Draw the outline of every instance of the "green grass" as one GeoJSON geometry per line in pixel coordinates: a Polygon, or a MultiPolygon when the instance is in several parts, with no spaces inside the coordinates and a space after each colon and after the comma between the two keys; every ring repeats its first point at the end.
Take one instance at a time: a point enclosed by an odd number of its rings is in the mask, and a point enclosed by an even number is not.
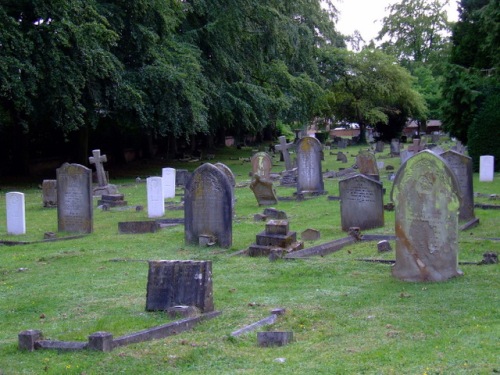
{"type": "MultiPolygon", "coordinates": [[[[94,211],[94,233],[81,239],[19,246],[0,246],[0,374],[281,374],[492,374],[500,371],[500,338],[499,267],[462,265],[465,276],[440,283],[405,283],[392,278],[389,265],[358,262],[356,258],[367,257],[392,259],[395,253],[378,255],[375,242],[361,242],[328,256],[301,260],[269,262],[267,258],[253,258],[229,255],[249,246],[265,224],[253,222],[253,215],[262,211],[248,187],[236,188],[236,216],[233,223],[233,244],[230,249],[194,247],[184,245],[184,228],[179,226],[144,235],[119,235],[117,228],[118,221],[147,219],[147,211],[94,211]],[[87,341],[87,336],[96,331],[110,331],[115,337],[167,322],[165,314],[145,312],[148,263],[128,259],[196,259],[213,261],[214,307],[224,312],[221,316],[198,325],[194,330],[164,339],[117,348],[112,353],[39,351],[30,353],[17,350],[17,334],[24,329],[40,329],[46,338],[71,341],[87,341]],[[295,342],[281,348],[258,348],[255,332],[233,339],[229,335],[232,331],[268,316],[271,308],[284,307],[287,311],[270,330],[293,331],[295,342]]],[[[323,196],[304,201],[280,202],[275,207],[288,213],[291,230],[299,232],[311,227],[321,231],[321,240],[305,244],[310,246],[347,236],[341,231],[339,201],[328,201],[323,196]]],[[[5,212],[5,192],[15,190],[26,193],[27,235],[6,236],[5,214],[0,215],[0,240],[36,241],[43,238],[43,233],[57,230],[57,210],[42,208],[38,182],[19,185],[1,184],[0,212],[5,212]]],[[[460,234],[460,261],[479,261],[486,250],[500,252],[500,242],[484,239],[499,236],[500,215],[498,211],[477,209],[480,225],[460,234]]],[[[159,175],[162,164],[152,162],[146,165],[138,164],[114,173],[118,178],[114,180],[130,205],[146,204],[145,183],[135,183],[135,176],[159,175]]],[[[237,159],[250,156],[250,150],[239,151],[224,149],[216,153],[218,160],[226,163],[235,173],[238,183],[249,181],[250,164],[237,159]]],[[[475,191],[485,194],[500,193],[500,176],[496,174],[494,183],[479,182],[477,173],[474,177],[475,191]]],[[[394,234],[394,213],[385,212],[385,227],[364,232],[394,234]]],[[[323,169],[338,170],[341,165],[326,151],[323,169]]],[[[327,179],[324,186],[330,195],[338,195],[338,179],[327,179]]],[[[386,173],[382,172],[387,202],[391,188],[386,173]]],[[[290,196],[294,189],[277,187],[278,196],[290,196]]],[[[378,157],[398,169],[399,159],[378,157]]],[[[175,164],[169,166],[193,170],[198,164],[175,164]]],[[[165,217],[180,217],[183,211],[166,211],[165,217]]],[[[347,148],[350,162],[359,149],[347,148]]],[[[495,203],[483,197],[475,200],[484,203],[495,203]]],[[[281,171],[281,162],[272,171],[281,171]]]]}

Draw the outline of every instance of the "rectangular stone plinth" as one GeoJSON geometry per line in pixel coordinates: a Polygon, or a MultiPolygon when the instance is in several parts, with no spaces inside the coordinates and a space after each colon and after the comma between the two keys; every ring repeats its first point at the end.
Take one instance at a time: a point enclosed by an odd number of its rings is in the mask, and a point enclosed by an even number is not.
{"type": "Polygon", "coordinates": [[[282,331],[267,331],[263,332],[257,332],[258,345],[261,347],[278,346],[282,346],[286,345],[291,342],[292,342],[293,338],[293,332],[289,331],[282,332],[282,331]]]}
{"type": "Polygon", "coordinates": [[[267,234],[286,235],[289,231],[289,224],[287,220],[270,220],[266,223],[266,227],[265,230],[267,234]]]}
{"type": "Polygon", "coordinates": [[[260,233],[256,236],[256,245],[270,246],[286,248],[294,242],[296,241],[296,232],[289,232],[285,235],[273,234],[269,234],[265,231],[260,233]]]}

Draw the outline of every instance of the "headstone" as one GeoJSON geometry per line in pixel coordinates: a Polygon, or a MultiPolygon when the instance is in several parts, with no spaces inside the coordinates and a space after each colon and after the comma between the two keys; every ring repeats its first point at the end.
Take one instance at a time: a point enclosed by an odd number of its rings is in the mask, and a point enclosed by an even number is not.
{"type": "Polygon", "coordinates": [[[272,160],[270,156],[265,152],[258,152],[252,156],[251,160],[252,168],[252,176],[258,176],[262,179],[269,179],[272,166],[272,160]]]}
{"type": "Polygon", "coordinates": [[[261,178],[260,176],[256,174],[253,179],[250,185],[250,188],[253,192],[257,200],[259,206],[268,205],[273,205],[278,203],[278,199],[277,199],[275,190],[274,190],[272,181],[270,180],[261,178]]]}
{"type": "Polygon", "coordinates": [[[494,156],[488,155],[482,155],[484,156],[480,156],[480,175],[479,180],[481,181],[488,182],[493,181],[494,177],[494,156]]]}
{"type": "Polygon", "coordinates": [[[420,139],[413,139],[413,144],[408,147],[408,151],[412,152],[414,154],[424,150],[424,147],[420,139]]]}
{"type": "Polygon", "coordinates": [[[163,185],[161,177],[148,177],[147,180],[147,203],[148,217],[151,218],[160,217],[164,216],[165,212],[165,206],[163,194],[163,185]]]}
{"type": "Polygon", "coordinates": [[[392,248],[389,241],[387,240],[382,240],[377,243],[377,249],[379,253],[392,251],[392,248]]]}
{"type": "Polygon", "coordinates": [[[440,140],[440,135],[438,134],[433,133],[431,136],[431,142],[434,143],[438,143],[440,140]]]}
{"type": "Polygon", "coordinates": [[[469,157],[454,151],[449,150],[440,155],[446,162],[455,175],[460,188],[462,198],[459,211],[459,221],[467,221],[471,220],[475,217],[474,212],[474,201],[473,184],[472,159],[469,157]]]}
{"type": "Polygon", "coordinates": [[[301,233],[301,239],[304,241],[312,241],[319,240],[321,236],[320,235],[320,231],[316,230],[317,229],[308,228],[301,233]]]}
{"type": "Polygon", "coordinates": [[[457,152],[461,154],[465,154],[466,152],[467,151],[465,146],[459,141],[457,141],[455,145],[452,148],[452,150],[457,152]]]}
{"type": "Polygon", "coordinates": [[[338,148],[341,149],[345,149],[347,146],[347,140],[346,140],[342,138],[340,138],[337,143],[338,148]]]}
{"type": "Polygon", "coordinates": [[[146,311],[163,311],[171,307],[180,305],[193,306],[199,309],[203,313],[214,311],[213,297],[212,274],[212,261],[173,260],[159,260],[157,261],[149,261],[149,266],[147,287],[146,306],[146,311]]]}
{"type": "Polygon", "coordinates": [[[232,214],[233,208],[232,189],[230,181],[222,171],[210,163],[205,163],[196,169],[193,174],[186,187],[185,194],[185,241],[189,244],[198,244],[200,235],[215,236],[218,245],[222,247],[230,247],[232,243],[232,214]]]}
{"type": "Polygon", "coordinates": [[[401,164],[402,164],[407,160],[414,155],[414,152],[413,152],[406,150],[401,150],[400,154],[400,158],[401,164]]]}
{"type": "Polygon", "coordinates": [[[264,208],[263,214],[267,217],[272,219],[285,220],[287,219],[287,215],[285,211],[274,209],[276,208],[266,208],[265,210],[264,208]]]}
{"type": "Polygon", "coordinates": [[[362,230],[385,226],[384,225],[383,188],[381,183],[363,175],[358,175],[339,181],[339,188],[341,200],[341,222],[342,230],[347,231],[352,227],[358,227],[362,230]]]}
{"type": "Polygon", "coordinates": [[[118,191],[115,185],[109,184],[103,165],[104,162],[107,162],[107,158],[106,155],[101,155],[100,151],[101,150],[97,149],[92,151],[93,156],[89,158],[90,164],[95,164],[96,171],[98,182],[98,186],[93,191],[95,195],[109,194],[116,194],[118,191]]]}
{"type": "Polygon", "coordinates": [[[93,209],[92,186],[92,173],[90,169],[78,164],[70,164],[66,163],[57,169],[57,188],[58,204],[57,208],[58,214],[58,231],[82,233],[91,233],[93,230],[93,209]]]}
{"type": "Polygon", "coordinates": [[[415,155],[404,163],[399,170],[396,176],[391,194],[391,200],[395,203],[396,231],[396,261],[392,271],[393,276],[403,281],[443,281],[463,274],[458,268],[458,213],[460,205],[460,190],[454,174],[443,159],[429,151],[424,150],[415,155]]]}
{"type": "Polygon", "coordinates": [[[162,168],[162,177],[163,191],[164,199],[170,198],[174,198],[175,196],[176,180],[176,170],[173,168],[162,168]]]}
{"type": "Polygon", "coordinates": [[[347,163],[348,161],[347,157],[343,152],[339,151],[337,154],[337,159],[335,160],[340,161],[343,163],[347,163]]]}
{"type": "Polygon", "coordinates": [[[188,184],[187,183],[191,177],[191,173],[188,170],[184,169],[176,169],[176,175],[175,179],[177,187],[178,186],[185,186],[188,184]]]}
{"type": "Polygon", "coordinates": [[[375,151],[380,153],[384,151],[384,142],[380,141],[377,141],[375,147],[375,151]]]}
{"type": "Polygon", "coordinates": [[[293,143],[287,143],[286,141],[286,137],[284,136],[280,136],[279,138],[278,136],[279,142],[279,144],[275,146],[275,149],[281,152],[283,156],[285,162],[285,166],[286,170],[292,170],[293,166],[291,158],[289,153],[289,149],[293,149],[294,145],[293,143]]]}
{"type": "Polygon", "coordinates": [[[358,167],[360,173],[366,176],[374,179],[379,180],[379,171],[377,166],[377,162],[375,156],[372,152],[366,151],[360,151],[356,158],[356,163],[358,167]]]}
{"type": "Polygon", "coordinates": [[[395,156],[399,156],[400,152],[400,140],[398,139],[393,139],[391,140],[390,149],[391,155],[395,156]]]}
{"type": "Polygon", "coordinates": [[[50,208],[57,207],[57,180],[43,180],[42,185],[42,189],[43,207],[50,208]]]}
{"type": "Polygon", "coordinates": [[[256,243],[252,244],[248,249],[248,255],[253,257],[260,256],[268,256],[274,251],[280,252],[278,255],[280,258],[283,252],[290,252],[302,249],[303,247],[303,242],[297,241],[296,231],[289,231],[289,225],[287,220],[269,220],[267,223],[264,231],[256,235],[256,243]]]}
{"type": "Polygon", "coordinates": [[[310,137],[305,137],[301,138],[297,146],[297,167],[298,171],[297,188],[297,193],[300,194],[325,194],[321,162],[322,145],[316,138],[310,137]]]}
{"type": "Polygon", "coordinates": [[[18,192],[10,192],[6,194],[6,215],[7,223],[6,221],[7,231],[8,234],[17,235],[26,234],[25,205],[25,198],[24,193],[18,192]]]}
{"type": "Polygon", "coordinates": [[[257,333],[258,347],[262,347],[283,346],[288,344],[293,341],[293,331],[263,331],[257,333]]]}

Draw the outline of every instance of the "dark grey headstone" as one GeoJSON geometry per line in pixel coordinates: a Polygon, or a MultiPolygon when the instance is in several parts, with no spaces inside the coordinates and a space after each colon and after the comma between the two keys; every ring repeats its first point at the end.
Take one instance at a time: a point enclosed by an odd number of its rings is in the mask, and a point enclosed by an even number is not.
{"type": "Polygon", "coordinates": [[[324,186],[321,162],[322,146],[320,142],[314,137],[306,137],[301,138],[297,146],[297,167],[298,171],[297,186],[297,193],[318,193],[322,194],[325,193],[324,186]]]}
{"type": "Polygon", "coordinates": [[[460,188],[454,174],[442,158],[429,151],[425,150],[418,153],[406,161],[399,170],[396,176],[391,194],[391,200],[395,203],[396,231],[396,261],[392,271],[393,276],[403,281],[443,281],[463,274],[458,268],[458,214],[460,206],[460,188]]]}
{"type": "Polygon", "coordinates": [[[212,275],[212,265],[211,261],[171,260],[161,260],[157,261],[150,261],[149,266],[146,303],[146,311],[153,311],[164,310],[178,305],[193,306],[197,308],[202,312],[209,312],[214,310],[213,298],[212,275]]]}
{"type": "Polygon", "coordinates": [[[183,169],[176,169],[176,174],[175,179],[177,187],[178,186],[186,186],[192,174],[187,170],[183,169]]]}
{"type": "Polygon", "coordinates": [[[232,188],[229,180],[221,170],[209,163],[205,163],[196,169],[188,183],[185,190],[184,206],[185,210],[185,241],[189,244],[199,244],[199,236],[215,236],[218,245],[222,247],[230,247],[232,243],[232,222],[233,200],[232,188]]]}
{"type": "Polygon", "coordinates": [[[42,184],[43,206],[48,208],[57,206],[57,180],[43,180],[42,184]]]}
{"type": "Polygon", "coordinates": [[[455,175],[461,191],[462,197],[459,213],[459,221],[468,221],[474,218],[474,200],[472,170],[472,160],[470,157],[454,151],[446,151],[440,155],[446,162],[455,175]]]}
{"type": "Polygon", "coordinates": [[[57,169],[57,188],[58,204],[57,208],[58,216],[58,231],[82,233],[91,233],[93,229],[92,173],[91,170],[79,164],[70,164],[66,163],[57,169]]]}
{"type": "Polygon", "coordinates": [[[341,202],[341,222],[342,230],[348,231],[350,227],[358,227],[362,230],[384,226],[383,189],[381,183],[363,175],[356,175],[339,181],[339,187],[341,202]]]}

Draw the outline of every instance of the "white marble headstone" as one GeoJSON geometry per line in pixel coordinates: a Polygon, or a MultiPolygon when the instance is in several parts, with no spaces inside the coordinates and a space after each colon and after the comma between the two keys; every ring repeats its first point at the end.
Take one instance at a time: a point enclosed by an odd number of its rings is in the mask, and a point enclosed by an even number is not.
{"type": "Polygon", "coordinates": [[[165,208],[163,192],[163,186],[161,177],[148,177],[147,180],[147,197],[148,217],[151,218],[159,217],[163,216],[165,212],[165,208]]]}
{"type": "Polygon", "coordinates": [[[480,181],[493,181],[494,175],[494,156],[488,155],[482,155],[484,156],[480,156],[480,181]]]}
{"type": "Polygon", "coordinates": [[[16,192],[10,192],[6,194],[6,204],[7,226],[7,233],[15,235],[26,234],[25,205],[25,200],[24,193],[16,192]]]}
{"type": "Polygon", "coordinates": [[[176,170],[173,168],[163,168],[162,171],[163,189],[164,199],[169,198],[173,198],[175,197],[176,175],[176,170]]]}

